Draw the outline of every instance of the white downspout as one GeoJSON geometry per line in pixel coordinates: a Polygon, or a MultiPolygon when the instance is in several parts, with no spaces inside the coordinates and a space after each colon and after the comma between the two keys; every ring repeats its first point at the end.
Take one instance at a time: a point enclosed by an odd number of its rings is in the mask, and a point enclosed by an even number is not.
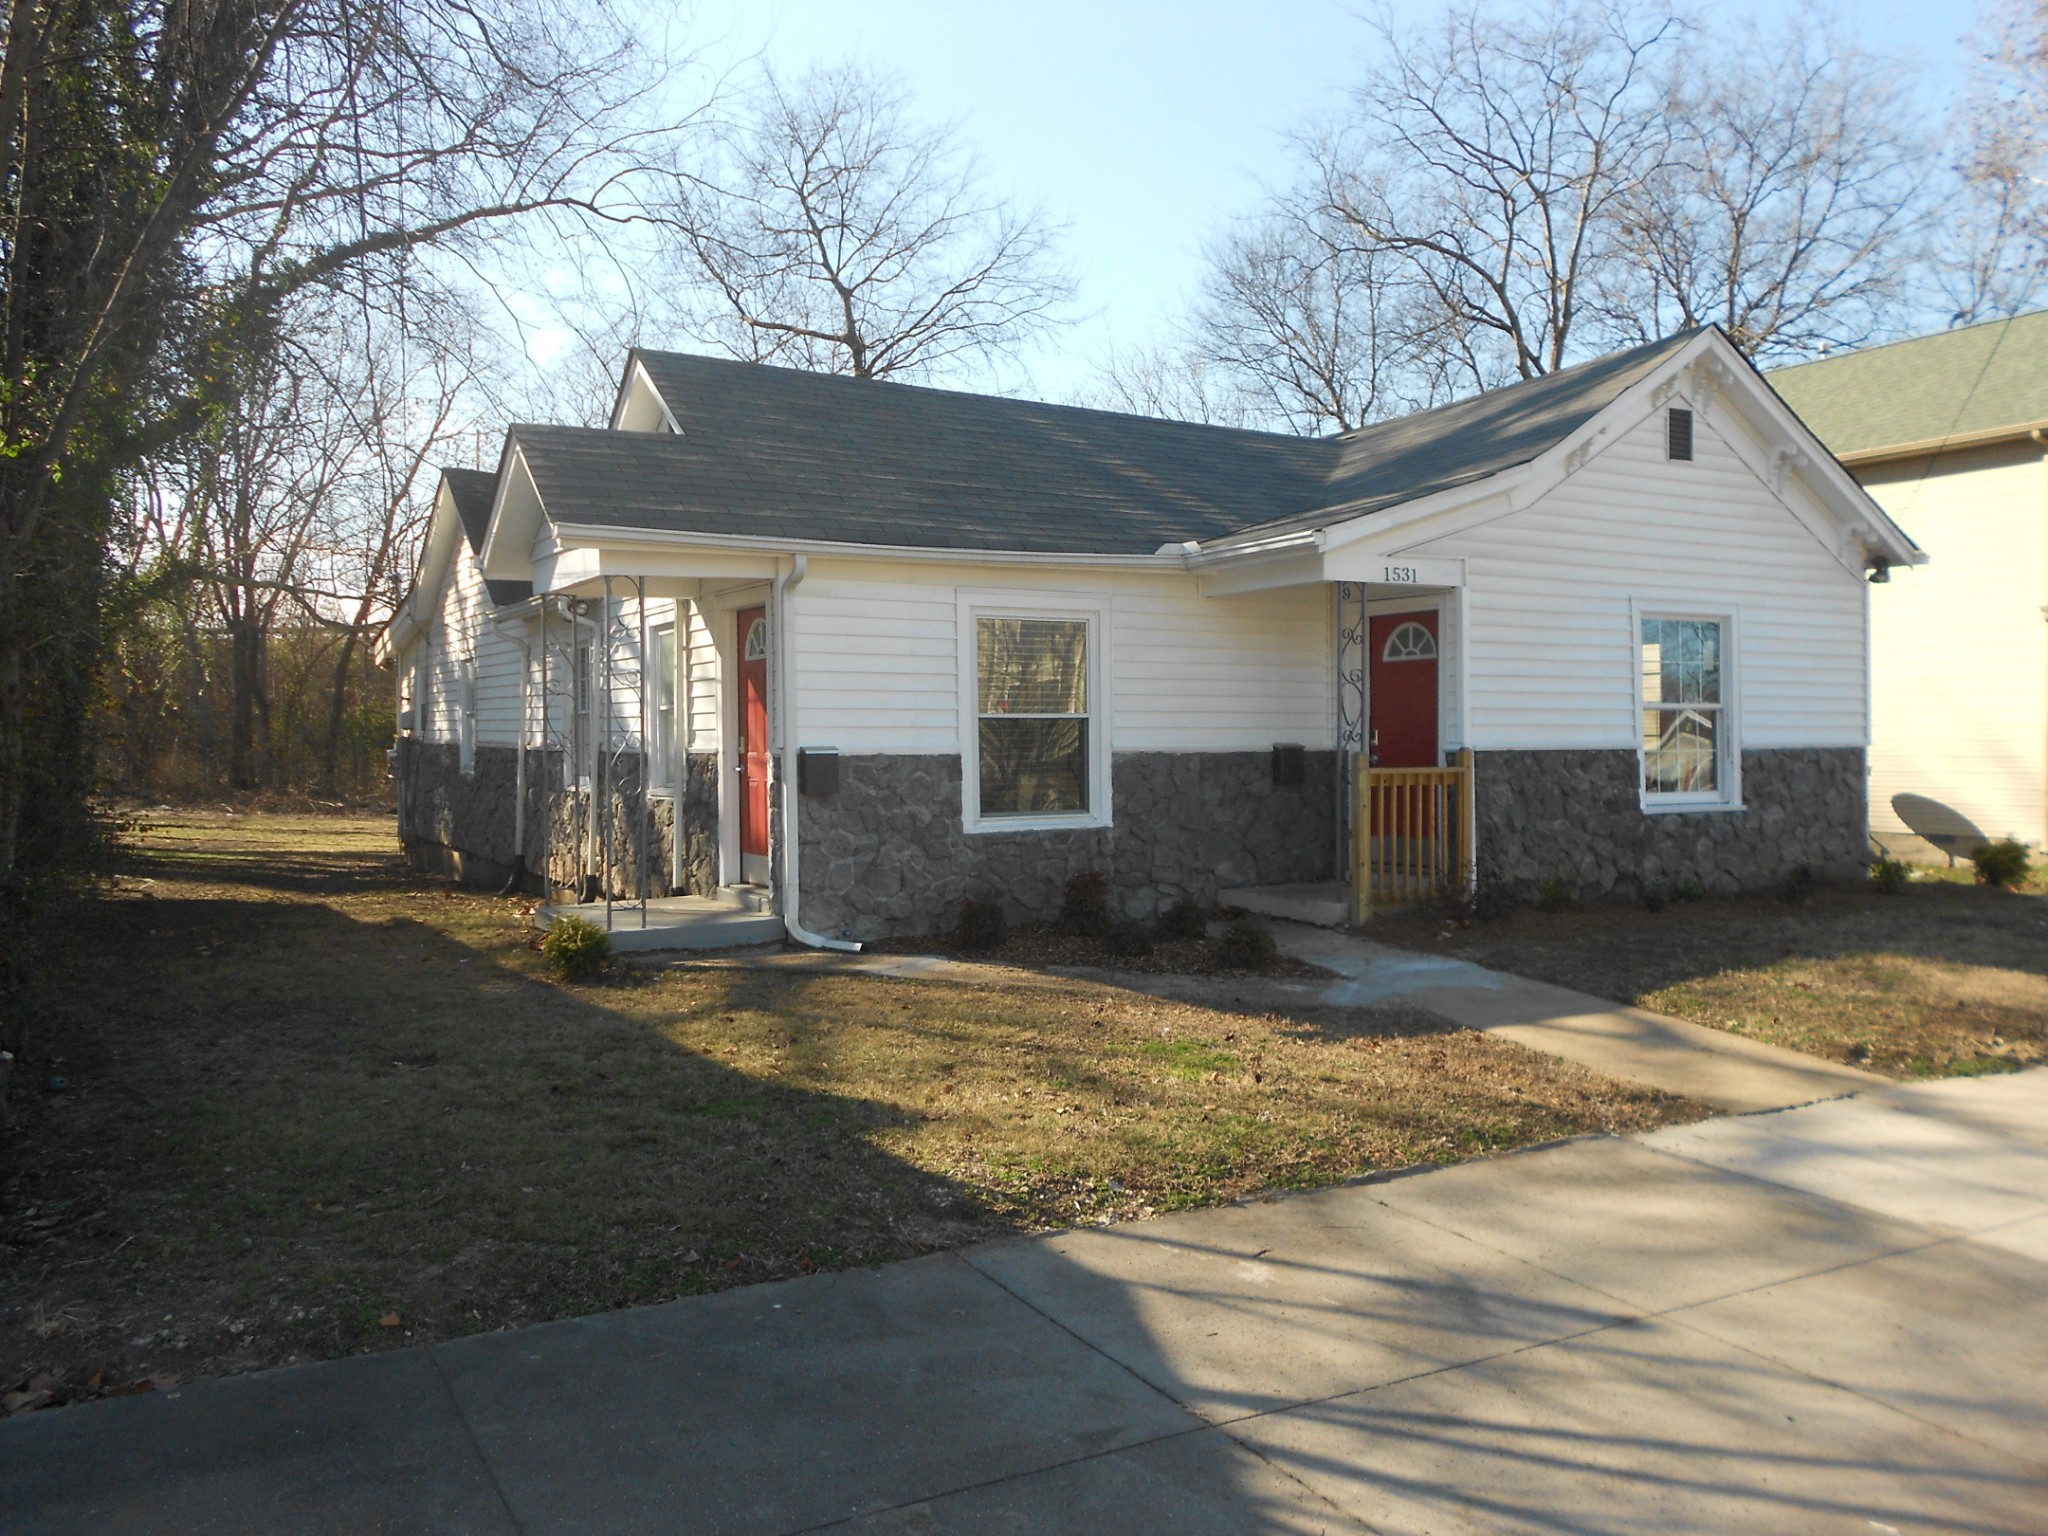
{"type": "Polygon", "coordinates": [[[532,675],[533,647],[522,626],[515,632],[499,614],[491,613],[485,616],[496,632],[519,649],[522,657],[518,743],[515,776],[515,861],[506,894],[513,894],[524,871],[528,739],[531,733],[532,675]]]}
{"type": "Polygon", "coordinates": [[[774,592],[774,639],[770,648],[771,692],[779,734],[776,787],[781,813],[782,908],[785,927],[791,939],[808,947],[858,953],[862,947],[858,942],[824,937],[803,928],[798,919],[798,805],[792,791],[796,772],[795,715],[791,660],[788,648],[791,627],[788,620],[790,594],[807,574],[807,555],[794,554],[790,568],[777,577],[774,592]]]}

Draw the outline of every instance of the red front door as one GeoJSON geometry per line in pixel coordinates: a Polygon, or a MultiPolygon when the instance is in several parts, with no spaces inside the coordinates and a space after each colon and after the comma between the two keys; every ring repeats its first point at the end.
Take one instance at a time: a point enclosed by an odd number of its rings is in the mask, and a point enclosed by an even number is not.
{"type": "Polygon", "coordinates": [[[1369,623],[1370,763],[1376,767],[1439,767],[1438,676],[1438,615],[1433,611],[1371,616],[1369,623]]]}
{"type": "Polygon", "coordinates": [[[767,636],[764,607],[741,610],[737,615],[738,671],[737,763],[741,785],[739,825],[744,878],[750,881],[766,879],[765,861],[769,851],[769,746],[767,700],[767,636]]]}

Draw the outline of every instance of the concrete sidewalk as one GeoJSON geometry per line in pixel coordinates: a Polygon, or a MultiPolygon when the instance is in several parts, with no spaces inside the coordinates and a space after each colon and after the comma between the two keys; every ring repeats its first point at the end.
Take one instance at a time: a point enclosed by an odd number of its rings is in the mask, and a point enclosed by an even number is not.
{"type": "Polygon", "coordinates": [[[0,1422],[0,1532],[347,1531],[1021,1532],[2042,1531],[2048,1488],[2048,1070],[1557,1147],[1302,1196],[979,1248],[955,1254],[0,1422]]]}

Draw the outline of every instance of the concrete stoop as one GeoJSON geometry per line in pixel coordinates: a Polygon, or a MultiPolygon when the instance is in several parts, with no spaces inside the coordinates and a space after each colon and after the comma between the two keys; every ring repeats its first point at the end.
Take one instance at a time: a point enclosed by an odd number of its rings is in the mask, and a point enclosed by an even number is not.
{"type": "Polygon", "coordinates": [[[545,931],[559,916],[572,915],[609,929],[614,950],[623,953],[668,950],[709,950],[780,943],[785,935],[782,920],[774,911],[768,891],[761,887],[724,887],[714,896],[680,896],[649,899],[644,918],[639,902],[614,901],[608,912],[604,902],[543,905],[534,912],[534,924],[545,931]]]}
{"type": "Polygon", "coordinates": [[[1224,908],[1318,927],[1335,928],[1344,926],[1349,919],[1350,889],[1340,881],[1232,888],[1219,891],[1218,902],[1224,908]]]}

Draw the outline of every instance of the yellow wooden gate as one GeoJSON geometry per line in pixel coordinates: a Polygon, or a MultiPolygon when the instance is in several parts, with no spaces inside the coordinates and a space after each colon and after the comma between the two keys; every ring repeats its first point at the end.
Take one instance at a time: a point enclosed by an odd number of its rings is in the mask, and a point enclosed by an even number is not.
{"type": "Polygon", "coordinates": [[[1374,907],[1411,905],[1469,891],[1473,845],[1472,751],[1463,749],[1455,766],[1440,768],[1375,768],[1362,755],[1353,759],[1353,922],[1362,922],[1374,907]]]}

